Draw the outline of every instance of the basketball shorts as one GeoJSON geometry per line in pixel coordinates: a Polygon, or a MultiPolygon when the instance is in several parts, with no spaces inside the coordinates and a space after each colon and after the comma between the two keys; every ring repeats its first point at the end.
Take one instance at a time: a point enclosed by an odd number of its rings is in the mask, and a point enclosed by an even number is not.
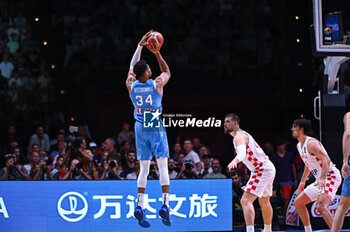
{"type": "Polygon", "coordinates": [[[167,138],[166,131],[164,127],[156,128],[144,128],[142,123],[136,120],[135,125],[135,138],[137,154],[137,160],[152,160],[152,153],[155,155],[156,159],[163,157],[168,159],[169,155],[168,144],[167,138]]]}
{"type": "Polygon", "coordinates": [[[263,165],[264,166],[251,171],[251,175],[250,178],[247,183],[242,189],[246,192],[248,192],[255,195],[260,198],[268,196],[272,196],[273,183],[275,176],[276,171],[274,165],[270,162],[272,161],[267,161],[267,163],[263,165]]]}
{"type": "Polygon", "coordinates": [[[350,197],[350,176],[349,176],[344,180],[342,188],[342,195],[349,197],[350,197]]]}
{"type": "Polygon", "coordinates": [[[309,198],[313,201],[317,200],[318,196],[323,193],[329,195],[332,201],[334,201],[333,200],[340,185],[342,179],[339,170],[335,169],[334,171],[330,171],[327,175],[324,189],[320,189],[317,185],[318,180],[308,186],[304,191],[309,198]]]}

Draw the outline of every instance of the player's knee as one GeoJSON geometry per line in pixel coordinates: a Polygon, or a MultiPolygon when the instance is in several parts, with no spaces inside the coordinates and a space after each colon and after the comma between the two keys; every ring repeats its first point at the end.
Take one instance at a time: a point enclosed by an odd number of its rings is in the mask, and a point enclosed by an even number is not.
{"type": "Polygon", "coordinates": [[[259,198],[259,204],[261,207],[265,207],[270,205],[270,203],[269,198],[259,198]]]}
{"type": "Polygon", "coordinates": [[[317,202],[316,208],[319,213],[320,211],[321,215],[323,211],[324,213],[325,209],[327,211],[328,210],[326,205],[322,202],[317,202]]]}
{"type": "Polygon", "coordinates": [[[304,204],[301,199],[297,197],[294,201],[294,205],[298,208],[304,206],[304,204]]]}
{"type": "Polygon", "coordinates": [[[325,210],[328,210],[327,203],[324,199],[318,199],[317,202],[316,207],[317,211],[321,213],[325,210]]]}
{"type": "Polygon", "coordinates": [[[240,202],[242,206],[243,207],[247,206],[252,203],[248,198],[244,197],[242,197],[240,201],[240,202]]]}

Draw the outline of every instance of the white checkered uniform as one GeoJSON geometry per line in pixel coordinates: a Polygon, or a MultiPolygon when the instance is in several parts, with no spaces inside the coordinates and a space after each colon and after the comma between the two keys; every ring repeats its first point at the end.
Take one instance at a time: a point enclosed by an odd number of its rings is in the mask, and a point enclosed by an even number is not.
{"type": "MultiPolygon", "coordinates": [[[[325,184],[325,189],[319,189],[316,185],[321,177],[322,169],[323,165],[321,160],[314,155],[310,154],[307,149],[307,143],[312,139],[316,139],[311,137],[307,136],[305,141],[302,147],[300,141],[297,145],[298,150],[300,155],[306,166],[307,166],[311,173],[316,179],[316,181],[308,186],[304,191],[311,200],[315,201],[320,193],[324,193],[330,196],[333,201],[337,190],[341,183],[341,176],[339,171],[331,161],[330,166],[326,179],[325,184]]],[[[321,142],[320,144],[322,148],[328,157],[327,153],[321,142]]]]}
{"type": "MultiPolygon", "coordinates": [[[[248,143],[246,146],[246,156],[242,161],[247,167],[251,171],[251,175],[246,185],[242,189],[247,192],[251,193],[259,197],[272,196],[272,191],[273,183],[275,176],[275,167],[258,144],[256,142],[251,135],[241,129],[236,132],[238,133],[243,133],[248,136],[248,143]]],[[[237,153],[237,146],[235,142],[233,142],[235,148],[237,153]]]]}

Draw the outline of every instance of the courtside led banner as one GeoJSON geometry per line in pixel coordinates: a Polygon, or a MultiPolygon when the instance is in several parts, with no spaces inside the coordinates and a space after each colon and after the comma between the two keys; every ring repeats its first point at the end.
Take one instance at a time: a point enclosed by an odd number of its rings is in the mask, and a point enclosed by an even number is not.
{"type": "Polygon", "coordinates": [[[171,181],[170,189],[171,227],[163,225],[158,215],[158,211],[162,205],[161,198],[161,188],[158,181],[148,181],[146,192],[146,217],[151,224],[151,228],[143,228],[138,225],[137,221],[133,216],[133,212],[136,205],[137,185],[136,181],[12,181],[0,181],[0,231],[19,231],[23,232],[28,231],[77,231],[97,231],[101,232],[116,231],[200,231],[232,231],[232,179],[222,179],[220,180],[177,180],[171,181]]]}

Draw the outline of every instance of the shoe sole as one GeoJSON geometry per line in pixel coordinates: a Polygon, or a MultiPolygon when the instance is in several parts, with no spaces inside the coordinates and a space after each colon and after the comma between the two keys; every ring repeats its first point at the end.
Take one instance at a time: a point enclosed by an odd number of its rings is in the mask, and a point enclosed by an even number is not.
{"type": "Polygon", "coordinates": [[[160,209],[159,214],[162,219],[162,223],[167,226],[171,226],[171,224],[169,218],[169,217],[166,211],[161,210],[160,209]]]}
{"type": "Polygon", "coordinates": [[[138,221],[139,225],[145,228],[146,228],[150,227],[150,223],[146,221],[143,219],[143,215],[141,213],[135,212],[134,215],[135,217],[138,221]]]}

